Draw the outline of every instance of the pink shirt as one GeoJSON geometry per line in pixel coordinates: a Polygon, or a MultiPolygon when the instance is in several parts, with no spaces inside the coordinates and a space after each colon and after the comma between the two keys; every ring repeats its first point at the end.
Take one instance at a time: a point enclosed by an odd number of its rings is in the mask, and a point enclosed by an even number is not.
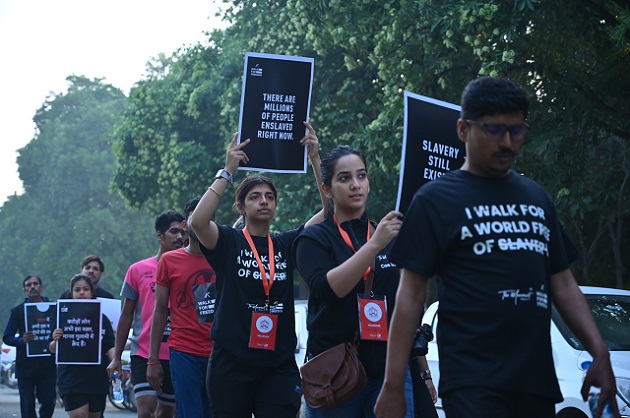
{"type": "MultiPolygon", "coordinates": [[[[149,358],[150,340],[150,333],[155,302],[155,277],[158,265],[158,261],[153,257],[151,257],[132,264],[128,269],[121,292],[121,296],[125,298],[137,301],[136,313],[140,312],[141,326],[141,330],[137,342],[138,346],[135,354],[145,358],[149,358]]],[[[167,343],[163,342],[160,347],[159,358],[163,360],[169,360],[169,347],[167,343]]]]}

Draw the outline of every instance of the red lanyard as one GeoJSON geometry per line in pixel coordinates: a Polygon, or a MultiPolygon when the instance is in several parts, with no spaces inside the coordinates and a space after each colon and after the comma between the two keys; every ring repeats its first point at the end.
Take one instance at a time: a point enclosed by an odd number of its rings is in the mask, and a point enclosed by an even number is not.
{"type": "MultiPolygon", "coordinates": [[[[347,232],[341,228],[337,220],[336,215],[333,215],[333,220],[339,231],[345,243],[349,247],[356,253],[353,245],[347,232]]],[[[373,266],[369,266],[363,275],[363,280],[366,281],[373,266]]],[[[368,219],[367,230],[367,235],[366,242],[370,240],[370,224],[368,219]]]]}
{"type": "Polygon", "coordinates": [[[246,227],[243,228],[243,232],[253,252],[259,267],[261,275],[261,278],[265,292],[267,300],[267,304],[269,304],[269,300],[270,290],[273,284],[274,279],[275,275],[275,267],[274,250],[273,245],[270,234],[267,234],[268,243],[269,263],[269,276],[268,278],[260,258],[260,257],[251,237],[251,236],[246,227]]]}

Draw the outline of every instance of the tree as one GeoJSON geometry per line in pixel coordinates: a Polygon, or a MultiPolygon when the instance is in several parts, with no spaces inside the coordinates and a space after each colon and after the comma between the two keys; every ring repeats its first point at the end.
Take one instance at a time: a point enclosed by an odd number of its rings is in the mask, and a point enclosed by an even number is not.
{"type": "MultiPolygon", "coordinates": [[[[36,113],[34,119],[37,129],[35,136],[18,154],[19,173],[26,191],[21,195],[10,197],[0,212],[0,230],[7,239],[0,241],[0,284],[6,290],[0,296],[2,307],[13,306],[23,299],[21,285],[23,278],[32,273],[41,276],[45,286],[45,294],[54,300],[68,287],[71,276],[79,272],[81,260],[88,254],[99,254],[107,265],[101,285],[116,294],[122,283],[127,267],[133,262],[151,255],[155,249],[151,216],[146,211],[133,212],[125,207],[122,199],[107,192],[113,171],[112,141],[109,131],[128,100],[121,91],[98,80],[90,80],[84,77],[70,76],[68,92],[50,95],[36,113]]],[[[0,311],[0,323],[5,324],[7,309],[0,311]]]]}
{"type": "MultiPolygon", "coordinates": [[[[626,120],[630,105],[624,95],[630,85],[628,72],[630,15],[625,0],[602,2],[580,0],[573,6],[570,19],[566,19],[566,4],[530,0],[492,1],[446,0],[394,0],[351,2],[336,0],[286,0],[273,2],[233,1],[224,14],[232,26],[210,34],[208,46],[198,46],[179,53],[168,71],[142,82],[117,136],[119,173],[129,173],[114,184],[131,204],[139,207],[150,203],[157,190],[191,187],[190,191],[201,190],[208,166],[195,161],[184,174],[167,170],[166,159],[187,149],[201,150],[214,167],[221,166],[224,148],[236,125],[244,51],[251,51],[316,57],[312,118],[324,152],[341,142],[352,145],[367,153],[373,192],[369,202],[371,216],[377,219],[394,206],[394,189],[398,176],[401,149],[403,92],[407,90],[457,104],[464,84],[480,75],[508,76],[526,87],[534,94],[529,120],[533,130],[515,169],[537,180],[551,192],[568,231],[585,256],[575,270],[582,282],[624,286],[624,260],[628,258],[628,188],[627,183],[629,126],[626,120]],[[134,177],[152,184],[148,195],[135,192],[134,177]]],[[[275,226],[280,229],[305,219],[317,203],[311,180],[301,176],[277,176],[281,199],[275,226]]],[[[229,210],[224,201],[219,219],[229,210]]]]}
{"type": "Polygon", "coordinates": [[[566,18],[566,4],[530,0],[515,0],[507,2],[435,1],[340,2],[336,0],[305,1],[295,0],[295,5],[311,18],[307,27],[310,36],[317,37],[322,48],[339,47],[344,51],[348,68],[375,65],[378,69],[378,81],[384,90],[380,116],[370,124],[373,142],[378,144],[397,134],[391,121],[400,119],[403,90],[407,90],[454,103],[458,102],[461,90],[468,80],[483,74],[507,76],[528,87],[535,95],[529,120],[534,129],[515,168],[542,183],[556,199],[561,217],[586,257],[581,263],[582,280],[587,283],[594,275],[599,283],[622,287],[624,270],[622,260],[628,259],[628,239],[623,240],[624,220],[629,214],[627,179],[628,142],[630,131],[626,116],[630,106],[625,96],[630,80],[627,70],[630,54],[630,40],[628,3],[624,1],[599,2],[584,0],[573,5],[570,19],[566,18]]]}

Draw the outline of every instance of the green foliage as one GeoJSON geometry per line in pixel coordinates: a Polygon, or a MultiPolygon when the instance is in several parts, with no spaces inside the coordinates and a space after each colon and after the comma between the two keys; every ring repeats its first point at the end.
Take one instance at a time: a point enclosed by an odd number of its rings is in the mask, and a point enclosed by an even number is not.
{"type": "Polygon", "coordinates": [[[19,172],[25,188],[24,195],[10,197],[0,210],[0,230],[5,239],[0,241],[0,285],[6,290],[0,296],[0,324],[5,325],[9,308],[23,300],[21,282],[27,274],[38,274],[45,284],[45,295],[54,301],[69,284],[70,277],[79,272],[81,260],[88,254],[99,254],[107,265],[101,284],[114,294],[118,293],[128,266],[133,262],[151,255],[155,249],[151,216],[144,212],[132,212],[125,207],[121,199],[107,192],[113,170],[112,140],[108,132],[128,101],[121,91],[100,81],[73,76],[68,78],[69,85],[67,93],[50,95],[34,117],[38,130],[31,142],[19,151],[19,172]]]}
{"type": "MultiPolygon", "coordinates": [[[[620,260],[628,259],[627,219],[629,210],[627,184],[630,103],[624,93],[630,90],[629,60],[630,16],[625,1],[598,2],[575,0],[568,20],[566,4],[533,0],[491,1],[449,0],[366,0],[351,2],[336,0],[287,0],[271,2],[225,1],[225,18],[232,26],[209,34],[208,44],[179,51],[169,60],[162,60],[157,73],[139,82],[131,94],[130,103],[115,131],[117,163],[113,187],[134,207],[155,207],[165,203],[175,204],[203,191],[213,173],[222,165],[225,147],[237,125],[244,53],[250,51],[315,57],[315,72],[311,116],[323,153],[340,143],[352,145],[367,153],[372,192],[369,203],[371,216],[378,219],[394,206],[403,128],[403,92],[407,90],[456,104],[466,82],[480,75],[507,76],[527,87],[534,94],[529,119],[533,129],[515,168],[539,181],[556,197],[560,216],[585,257],[575,272],[585,282],[623,286],[624,265],[620,260]]],[[[281,192],[275,229],[286,229],[307,218],[320,205],[311,176],[274,175],[281,192]]],[[[223,202],[217,219],[228,223],[233,217],[228,202],[223,202]]]]}

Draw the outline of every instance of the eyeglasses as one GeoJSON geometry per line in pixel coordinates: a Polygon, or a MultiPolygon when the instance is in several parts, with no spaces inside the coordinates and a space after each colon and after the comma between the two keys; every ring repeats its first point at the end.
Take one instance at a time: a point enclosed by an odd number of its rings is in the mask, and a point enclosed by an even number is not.
{"type": "Polygon", "coordinates": [[[502,124],[487,123],[469,119],[465,119],[465,123],[480,125],[482,126],[487,136],[492,139],[498,141],[502,139],[507,132],[509,132],[512,140],[517,141],[521,141],[525,138],[530,126],[526,123],[509,126],[502,124]]]}

